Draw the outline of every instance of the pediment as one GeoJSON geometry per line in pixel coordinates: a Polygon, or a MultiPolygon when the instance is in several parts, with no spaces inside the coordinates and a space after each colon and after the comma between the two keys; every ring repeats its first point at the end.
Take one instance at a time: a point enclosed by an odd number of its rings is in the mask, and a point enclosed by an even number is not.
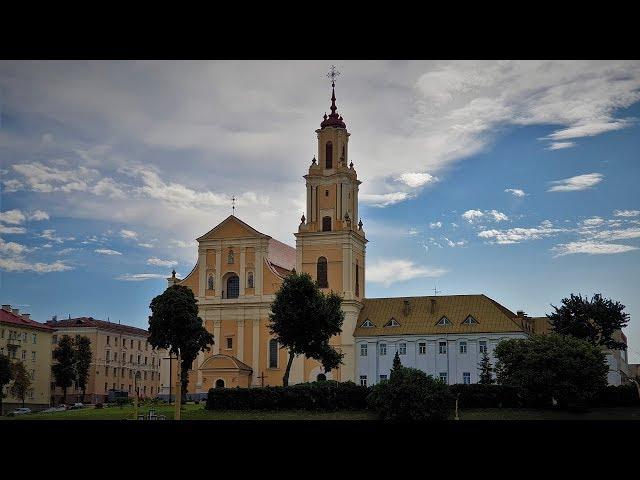
{"type": "Polygon", "coordinates": [[[236,217],[231,215],[208,232],[197,239],[198,242],[209,240],[213,240],[243,238],[271,238],[268,236],[263,234],[236,217]]]}

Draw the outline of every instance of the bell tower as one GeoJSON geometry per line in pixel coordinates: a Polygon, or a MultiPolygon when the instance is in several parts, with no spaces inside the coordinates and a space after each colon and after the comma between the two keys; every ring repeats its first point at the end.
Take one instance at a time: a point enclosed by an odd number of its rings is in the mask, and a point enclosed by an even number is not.
{"type": "Polygon", "coordinates": [[[317,154],[313,158],[307,174],[303,177],[306,182],[306,215],[303,214],[296,235],[296,270],[309,273],[324,292],[334,291],[343,297],[342,306],[345,316],[341,335],[331,342],[345,354],[338,373],[340,381],[355,380],[355,348],[353,334],[365,294],[365,246],[367,242],[358,210],[358,193],[360,183],[353,162],[349,160],[348,144],[350,135],[343,117],[337,113],[335,90],[335,79],[340,73],[332,66],[328,76],[331,80],[332,90],[330,116],[325,113],[317,133],[317,154]]]}

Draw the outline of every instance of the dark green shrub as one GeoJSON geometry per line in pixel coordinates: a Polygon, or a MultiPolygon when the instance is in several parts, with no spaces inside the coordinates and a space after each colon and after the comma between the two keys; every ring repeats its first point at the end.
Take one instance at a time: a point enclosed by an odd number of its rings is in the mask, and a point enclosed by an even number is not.
{"type": "Polygon", "coordinates": [[[458,402],[459,408],[514,408],[521,407],[523,402],[518,388],[506,385],[484,384],[457,384],[449,386],[449,389],[454,398],[458,395],[458,402]]]}
{"type": "Polygon", "coordinates": [[[116,399],[115,403],[117,406],[124,407],[125,405],[129,405],[132,404],[132,398],[126,397],[122,397],[116,399]]]}
{"type": "Polygon", "coordinates": [[[636,406],[640,405],[640,398],[637,389],[635,385],[627,385],[613,386],[609,385],[599,391],[591,403],[593,406],[604,407],[629,406],[636,406]]]}
{"type": "Polygon", "coordinates": [[[96,403],[95,406],[96,409],[101,409],[103,408],[103,404],[101,403],[96,403]]]}
{"type": "Polygon", "coordinates": [[[446,385],[421,371],[413,368],[399,367],[393,371],[389,379],[373,386],[370,394],[367,399],[369,408],[377,413],[380,419],[384,420],[405,421],[435,421],[446,420],[449,416],[454,401],[446,385]]]}
{"type": "Polygon", "coordinates": [[[276,386],[271,387],[211,389],[208,394],[206,408],[212,410],[294,410],[329,411],[362,409],[366,408],[366,397],[369,392],[367,387],[358,386],[351,382],[322,381],[316,382],[299,384],[286,387],[276,386]]]}

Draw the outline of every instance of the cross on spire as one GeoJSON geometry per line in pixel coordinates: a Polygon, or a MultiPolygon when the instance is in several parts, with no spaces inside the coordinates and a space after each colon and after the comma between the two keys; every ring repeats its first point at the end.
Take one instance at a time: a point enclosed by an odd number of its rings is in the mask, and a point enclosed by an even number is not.
{"type": "Polygon", "coordinates": [[[232,196],[232,214],[235,215],[235,204],[236,200],[237,200],[235,196],[232,196]]]}
{"type": "Polygon", "coordinates": [[[340,74],[335,65],[331,65],[330,69],[327,75],[328,78],[331,79],[332,86],[335,86],[335,80],[340,74]]]}
{"type": "Polygon", "coordinates": [[[434,286],[433,292],[434,290],[434,296],[437,296],[438,293],[442,293],[442,291],[441,290],[437,290],[437,287],[434,286]]]}

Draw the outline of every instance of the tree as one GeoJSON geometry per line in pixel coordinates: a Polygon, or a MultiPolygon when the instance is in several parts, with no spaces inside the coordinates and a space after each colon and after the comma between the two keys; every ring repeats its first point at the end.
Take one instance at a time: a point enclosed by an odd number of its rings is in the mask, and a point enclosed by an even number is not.
{"type": "Polygon", "coordinates": [[[2,400],[4,397],[4,390],[5,386],[11,382],[13,378],[13,374],[11,366],[11,362],[9,358],[5,355],[0,353],[0,416],[3,415],[3,409],[2,400]]]}
{"type": "Polygon", "coordinates": [[[202,319],[198,317],[198,311],[197,302],[191,289],[182,285],[172,285],[151,301],[150,307],[152,314],[149,318],[149,342],[153,348],[167,349],[172,355],[180,355],[181,381],[181,392],[182,400],[186,399],[188,383],[188,371],[200,351],[210,351],[209,345],[214,345],[214,337],[204,328],[202,319]]]}
{"type": "Polygon", "coordinates": [[[52,366],[52,371],[55,381],[55,385],[63,389],[63,403],[66,403],[66,394],[68,389],[76,378],[74,342],[68,335],[64,335],[59,341],[58,345],[53,351],[53,359],[57,361],[52,366]]]}
{"type": "Polygon", "coordinates": [[[568,335],[589,341],[593,346],[604,346],[611,349],[626,349],[626,344],[613,338],[614,332],[620,330],[628,324],[629,314],[624,312],[625,307],[620,302],[602,298],[601,294],[595,294],[590,301],[585,297],[571,294],[569,298],[563,298],[561,308],[552,306],[556,311],[546,317],[551,321],[553,331],[563,335],[568,335]]]}
{"type": "Polygon", "coordinates": [[[12,365],[13,377],[13,382],[10,386],[10,395],[21,400],[23,409],[25,405],[25,398],[31,386],[31,379],[24,365],[21,361],[17,361],[12,365]]]}
{"type": "Polygon", "coordinates": [[[321,362],[326,373],[342,364],[343,354],[338,352],[329,343],[330,338],[341,333],[341,329],[344,319],[344,314],[341,309],[342,297],[332,292],[325,295],[307,273],[298,274],[294,272],[286,277],[276,295],[271,307],[269,328],[271,333],[284,349],[288,349],[289,357],[283,378],[283,385],[288,386],[290,370],[295,356],[304,354],[306,358],[312,358],[321,362]]]}
{"type": "Polygon", "coordinates": [[[504,340],[497,345],[494,353],[497,359],[496,370],[498,383],[520,388],[528,401],[541,406],[550,406],[554,397],[562,407],[582,404],[591,398],[602,388],[606,386],[608,369],[604,352],[584,340],[552,333],[548,335],[532,335],[526,339],[504,340]]]}
{"type": "Polygon", "coordinates": [[[371,393],[367,398],[368,406],[376,412],[381,420],[406,421],[431,421],[446,420],[450,413],[453,400],[447,385],[417,369],[399,366],[393,373],[388,381],[381,382],[373,386],[371,393]]]}
{"type": "Polygon", "coordinates": [[[89,376],[89,372],[92,360],[91,343],[90,338],[82,336],[76,340],[75,343],[74,358],[76,377],[76,382],[78,386],[82,391],[82,397],[84,401],[87,381],[89,376]]]}
{"type": "Polygon", "coordinates": [[[390,377],[396,371],[400,368],[402,368],[401,360],[400,360],[398,351],[396,350],[395,354],[393,359],[392,368],[390,372],[390,377]]]}
{"type": "Polygon", "coordinates": [[[478,365],[479,371],[480,369],[479,382],[481,384],[493,384],[494,382],[492,373],[494,369],[491,364],[490,359],[486,351],[482,355],[481,361],[478,365]]]}

